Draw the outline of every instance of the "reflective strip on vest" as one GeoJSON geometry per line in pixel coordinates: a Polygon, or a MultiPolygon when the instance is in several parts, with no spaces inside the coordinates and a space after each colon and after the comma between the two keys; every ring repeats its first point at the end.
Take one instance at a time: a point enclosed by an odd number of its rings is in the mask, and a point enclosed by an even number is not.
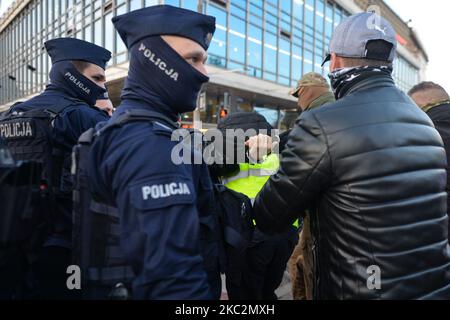
{"type": "Polygon", "coordinates": [[[257,195],[272,175],[276,174],[279,168],[280,162],[278,156],[273,154],[274,155],[267,156],[264,162],[260,164],[239,164],[240,170],[238,174],[230,178],[224,179],[224,185],[230,189],[246,195],[251,199],[255,199],[257,195]]]}
{"type": "MultiPolygon", "coordinates": [[[[224,179],[223,182],[226,187],[234,191],[244,194],[249,197],[253,205],[258,194],[270,178],[277,173],[280,165],[280,161],[278,156],[274,154],[265,157],[264,163],[258,164],[239,164],[240,172],[236,175],[232,177],[224,179]]],[[[297,228],[299,224],[298,219],[293,225],[297,228]]],[[[257,222],[253,221],[255,227],[257,222]]]]}
{"type": "Polygon", "coordinates": [[[241,168],[241,171],[236,175],[232,177],[225,179],[226,180],[226,184],[228,184],[237,180],[244,179],[251,177],[269,177],[276,174],[278,170],[273,170],[255,169],[243,170],[243,172],[241,168]]]}

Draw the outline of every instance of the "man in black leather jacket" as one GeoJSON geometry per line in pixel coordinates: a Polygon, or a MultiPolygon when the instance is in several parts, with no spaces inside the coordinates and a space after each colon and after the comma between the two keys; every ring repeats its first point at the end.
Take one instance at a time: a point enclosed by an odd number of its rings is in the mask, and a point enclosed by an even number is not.
{"type": "MultiPolygon", "coordinates": [[[[447,162],[450,163],[450,96],[442,86],[432,82],[421,82],[412,88],[408,93],[408,94],[419,107],[429,116],[443,140],[447,158],[447,162]]],[[[450,178],[447,170],[447,187],[446,189],[448,196],[450,192],[450,178]]],[[[450,196],[447,197],[447,208],[450,208],[450,196]]],[[[450,235],[450,228],[449,233],[450,235]]]]}
{"type": "Polygon", "coordinates": [[[311,214],[311,227],[313,239],[313,268],[314,274],[313,295],[315,299],[450,299],[450,249],[448,243],[448,228],[446,184],[446,158],[442,140],[428,117],[402,92],[395,86],[391,73],[396,49],[396,33],[387,21],[373,13],[361,13],[348,18],[335,30],[330,47],[331,71],[330,78],[337,102],[303,113],[297,121],[282,157],[280,172],[271,178],[256,199],[256,222],[263,232],[276,232],[287,227],[307,208],[311,214]]]}

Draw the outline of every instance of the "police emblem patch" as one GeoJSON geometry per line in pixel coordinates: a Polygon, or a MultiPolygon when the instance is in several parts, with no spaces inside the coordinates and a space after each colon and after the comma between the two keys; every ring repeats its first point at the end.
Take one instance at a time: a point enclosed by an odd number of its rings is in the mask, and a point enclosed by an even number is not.
{"type": "Polygon", "coordinates": [[[207,33],[205,38],[205,42],[206,46],[209,46],[212,40],[213,36],[213,34],[211,33],[207,33]]]}

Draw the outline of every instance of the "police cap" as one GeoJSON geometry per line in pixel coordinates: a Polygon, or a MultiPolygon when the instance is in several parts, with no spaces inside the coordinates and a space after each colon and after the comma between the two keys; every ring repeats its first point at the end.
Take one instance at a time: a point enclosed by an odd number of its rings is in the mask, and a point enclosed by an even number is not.
{"type": "Polygon", "coordinates": [[[107,63],[111,57],[111,52],[97,45],[75,38],[58,38],[45,42],[45,47],[51,59],[53,64],[63,61],[80,60],[92,63],[104,69],[105,69],[107,63]]]}
{"type": "Polygon", "coordinates": [[[190,39],[198,43],[207,51],[215,31],[215,17],[209,16],[192,11],[167,5],[156,5],[127,13],[113,18],[112,20],[115,27],[129,50],[136,42],[148,37],[162,35],[171,35],[178,36],[190,39]]]}

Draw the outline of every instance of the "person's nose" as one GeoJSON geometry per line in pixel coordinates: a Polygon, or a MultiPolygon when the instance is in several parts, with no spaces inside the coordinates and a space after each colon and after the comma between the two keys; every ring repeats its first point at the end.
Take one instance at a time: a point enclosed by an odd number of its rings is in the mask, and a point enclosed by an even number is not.
{"type": "Polygon", "coordinates": [[[203,74],[203,75],[208,76],[208,72],[207,72],[205,64],[201,63],[197,68],[197,70],[203,74]]]}

